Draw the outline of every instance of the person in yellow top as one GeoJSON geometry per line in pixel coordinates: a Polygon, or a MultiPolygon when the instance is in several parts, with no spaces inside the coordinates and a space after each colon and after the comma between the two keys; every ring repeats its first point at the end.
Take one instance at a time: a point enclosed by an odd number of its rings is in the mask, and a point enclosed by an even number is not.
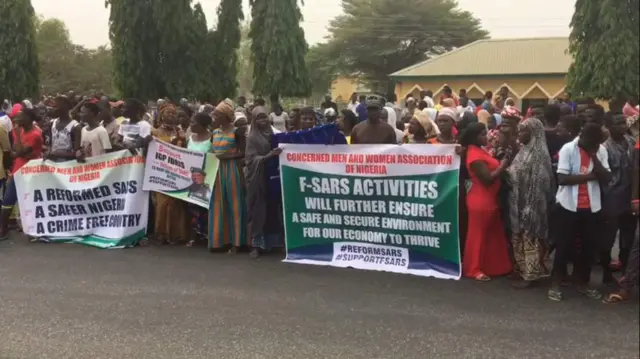
{"type": "MultiPolygon", "coordinates": [[[[189,240],[189,233],[187,228],[186,209],[185,203],[179,200],[162,193],[154,192],[154,238],[162,244],[175,244],[180,242],[189,240]]],[[[152,130],[152,136],[159,140],[176,145],[180,147],[184,147],[185,143],[184,135],[179,128],[178,123],[177,109],[175,105],[170,103],[165,103],[159,109],[159,113],[158,117],[159,127],[152,130]]]]}

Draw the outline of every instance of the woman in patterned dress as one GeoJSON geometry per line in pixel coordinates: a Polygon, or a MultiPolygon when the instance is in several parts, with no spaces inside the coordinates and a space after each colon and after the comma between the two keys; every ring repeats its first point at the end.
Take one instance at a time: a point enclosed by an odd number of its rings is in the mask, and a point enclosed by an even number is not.
{"type": "Polygon", "coordinates": [[[536,118],[529,118],[518,124],[518,137],[523,146],[514,159],[508,171],[510,176],[511,188],[509,195],[509,213],[515,269],[523,281],[515,284],[519,288],[528,288],[539,279],[549,275],[548,270],[543,263],[547,252],[548,222],[547,211],[553,197],[553,187],[554,177],[546,142],[544,124],[536,118]]]}
{"type": "Polygon", "coordinates": [[[230,253],[236,253],[238,248],[248,244],[247,221],[246,213],[245,186],[241,168],[241,162],[244,157],[246,137],[233,125],[235,117],[231,101],[227,99],[217,105],[213,113],[214,122],[220,127],[213,131],[212,142],[212,149],[219,160],[219,170],[215,183],[209,211],[209,250],[231,246],[230,253]]]}

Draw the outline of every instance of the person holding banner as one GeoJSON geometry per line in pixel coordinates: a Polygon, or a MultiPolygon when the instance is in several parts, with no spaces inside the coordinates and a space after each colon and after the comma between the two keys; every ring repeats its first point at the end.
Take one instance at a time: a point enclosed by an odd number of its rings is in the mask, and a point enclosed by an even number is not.
{"type": "MultiPolygon", "coordinates": [[[[191,134],[187,140],[187,149],[194,152],[207,153],[211,151],[212,147],[212,134],[209,129],[212,125],[212,119],[207,112],[202,112],[195,115],[191,120],[190,130],[191,134]]],[[[196,240],[202,239],[206,240],[207,236],[207,210],[198,205],[189,203],[187,207],[189,212],[191,225],[197,238],[189,241],[187,246],[192,246],[196,240]]]]}
{"type": "MultiPolygon", "coordinates": [[[[162,244],[174,244],[188,238],[186,224],[186,208],[183,202],[177,199],[162,193],[156,192],[153,193],[155,201],[154,207],[155,211],[154,222],[154,234],[157,240],[162,244]]],[[[182,138],[182,134],[181,130],[178,126],[178,115],[176,106],[170,103],[166,103],[160,106],[158,114],[158,121],[159,127],[152,130],[152,135],[159,140],[176,145],[178,141],[182,138]]]]}
{"type": "Polygon", "coordinates": [[[464,276],[480,281],[489,281],[491,276],[497,276],[509,274],[512,270],[512,266],[508,251],[508,246],[498,200],[498,195],[501,185],[500,177],[510,165],[511,159],[507,158],[501,162],[495,159],[483,148],[487,143],[487,129],[483,123],[471,123],[463,132],[460,139],[460,144],[467,149],[465,163],[469,176],[470,186],[467,190],[466,203],[468,210],[468,230],[463,259],[463,272],[464,276]]]}
{"type": "Polygon", "coordinates": [[[373,99],[366,102],[367,119],[363,121],[363,120],[354,127],[351,134],[351,144],[397,144],[396,133],[394,128],[387,123],[381,120],[381,115],[382,107],[378,99],[373,99]]]}
{"type": "Polygon", "coordinates": [[[212,148],[219,161],[219,171],[215,181],[214,190],[209,211],[209,250],[222,248],[231,245],[230,253],[236,253],[240,247],[247,244],[246,221],[246,208],[244,180],[241,170],[240,163],[244,156],[246,138],[244,134],[237,131],[233,124],[235,117],[231,101],[227,99],[216,106],[213,115],[214,120],[219,127],[213,132],[212,143],[212,148]]]}
{"type": "Polygon", "coordinates": [[[246,164],[245,171],[247,186],[247,207],[249,228],[252,236],[252,249],[251,256],[255,258],[260,257],[260,251],[267,251],[273,246],[270,242],[266,227],[270,224],[279,222],[278,214],[282,211],[277,202],[269,197],[268,188],[268,177],[266,169],[266,162],[282,153],[282,148],[271,149],[271,143],[272,131],[267,113],[264,107],[258,106],[252,110],[252,125],[247,140],[245,159],[246,164]]]}
{"type": "MultiPolygon", "coordinates": [[[[42,158],[43,148],[43,139],[41,130],[32,125],[38,121],[38,117],[36,111],[31,109],[23,108],[16,117],[12,133],[13,137],[13,150],[12,154],[13,162],[11,173],[13,175],[17,172],[32,159],[42,158]]],[[[16,186],[13,177],[10,177],[7,182],[2,202],[2,209],[0,212],[0,240],[4,240],[8,239],[8,223],[13,210],[18,200],[16,186]]]]}

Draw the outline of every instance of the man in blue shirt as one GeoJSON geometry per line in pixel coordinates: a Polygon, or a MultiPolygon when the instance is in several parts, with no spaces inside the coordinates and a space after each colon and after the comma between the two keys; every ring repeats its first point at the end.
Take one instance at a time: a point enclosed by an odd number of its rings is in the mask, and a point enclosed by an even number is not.
{"type": "Polygon", "coordinates": [[[366,97],[365,95],[361,95],[359,99],[359,103],[360,103],[356,108],[356,113],[360,122],[367,120],[367,110],[366,97]]]}

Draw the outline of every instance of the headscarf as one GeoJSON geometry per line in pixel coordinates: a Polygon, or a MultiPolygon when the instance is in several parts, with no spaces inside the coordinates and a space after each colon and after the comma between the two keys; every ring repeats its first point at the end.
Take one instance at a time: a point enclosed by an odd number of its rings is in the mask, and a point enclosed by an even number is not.
{"type": "Polygon", "coordinates": [[[166,116],[170,115],[173,115],[177,117],[177,108],[174,104],[170,103],[163,103],[158,109],[158,118],[161,122],[166,116]]]}
{"type": "Polygon", "coordinates": [[[430,96],[425,96],[423,100],[424,101],[427,103],[427,107],[429,108],[433,108],[435,107],[435,103],[433,99],[434,98],[428,97],[430,96]]]}
{"type": "Polygon", "coordinates": [[[442,100],[442,107],[445,108],[450,108],[455,109],[456,107],[456,103],[454,99],[452,98],[447,98],[442,100]]]}
{"type": "Polygon", "coordinates": [[[11,119],[15,119],[15,118],[18,114],[23,108],[23,106],[19,103],[15,104],[14,104],[9,115],[9,116],[11,119]]]}
{"type": "Polygon", "coordinates": [[[267,116],[269,112],[262,106],[255,106],[251,113],[252,125],[247,136],[246,142],[244,176],[246,183],[246,201],[249,218],[252,218],[249,222],[250,229],[254,236],[258,236],[263,234],[264,225],[267,221],[269,210],[267,204],[269,201],[269,179],[267,166],[268,154],[272,150],[271,131],[269,126],[265,129],[261,129],[254,125],[259,116],[267,116]]]}
{"type": "Polygon", "coordinates": [[[419,122],[424,131],[427,138],[432,137],[437,135],[437,133],[435,129],[434,122],[427,114],[421,111],[416,111],[414,114],[414,118],[419,122]]]}
{"type": "Polygon", "coordinates": [[[215,107],[215,108],[214,112],[217,112],[226,116],[229,120],[234,120],[234,115],[233,104],[230,99],[226,99],[222,101],[215,107]]]}
{"type": "Polygon", "coordinates": [[[397,120],[397,116],[395,110],[391,107],[384,107],[388,115],[387,119],[387,123],[395,129],[396,127],[397,120]]]}
{"type": "Polygon", "coordinates": [[[513,106],[507,106],[502,110],[501,115],[504,117],[516,117],[520,118],[522,117],[521,114],[520,110],[519,110],[513,106]]]}
{"type": "Polygon", "coordinates": [[[484,110],[480,110],[477,114],[478,122],[485,124],[487,127],[491,115],[488,111],[483,109],[484,110]]]}
{"type": "Polygon", "coordinates": [[[623,110],[623,114],[628,117],[636,117],[636,118],[640,115],[640,111],[627,102],[624,106],[622,112],[623,110]]]}
{"type": "Polygon", "coordinates": [[[27,99],[26,98],[23,102],[24,106],[28,109],[33,109],[33,105],[32,105],[31,101],[30,101],[27,99]]]}
{"type": "Polygon", "coordinates": [[[512,187],[510,194],[510,220],[513,233],[520,233],[527,232],[533,239],[546,239],[548,234],[547,215],[547,208],[552,198],[554,177],[550,157],[547,146],[544,125],[538,118],[529,118],[518,125],[520,129],[527,128],[531,134],[531,140],[521,148],[515,157],[508,171],[510,176],[512,187]]]}

